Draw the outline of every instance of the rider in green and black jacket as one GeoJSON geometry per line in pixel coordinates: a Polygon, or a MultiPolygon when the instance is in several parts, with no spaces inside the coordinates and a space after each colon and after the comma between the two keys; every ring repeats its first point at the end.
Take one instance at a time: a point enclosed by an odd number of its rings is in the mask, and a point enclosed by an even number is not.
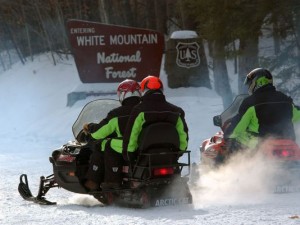
{"type": "Polygon", "coordinates": [[[163,93],[163,85],[161,81],[158,77],[154,76],[146,76],[141,83],[141,90],[143,95],[141,99],[141,103],[139,105],[135,106],[128,121],[123,141],[123,156],[125,160],[130,161],[136,158],[136,151],[138,148],[138,139],[141,132],[143,128],[149,124],[157,122],[168,122],[174,124],[178,132],[180,145],[179,147],[181,151],[186,151],[188,144],[188,128],[185,119],[185,114],[183,109],[170,103],[166,101],[165,96],[163,93]]]}
{"type": "Polygon", "coordinates": [[[87,124],[84,126],[84,130],[94,141],[99,140],[101,145],[96,145],[90,157],[90,163],[88,171],[86,175],[87,180],[85,183],[85,187],[90,190],[94,190],[99,189],[101,183],[103,183],[105,175],[106,182],[111,182],[118,183],[120,179],[123,162],[122,151],[122,140],[128,119],[133,107],[140,103],[140,98],[141,94],[140,89],[140,85],[134,80],[127,79],[119,84],[117,92],[121,106],[110,111],[105,119],[103,119],[99,124],[93,123],[87,124]]]}
{"type": "Polygon", "coordinates": [[[295,140],[294,123],[300,120],[300,111],[298,107],[293,104],[293,100],[289,97],[281,92],[276,90],[273,84],[273,79],[272,75],[268,70],[261,68],[257,68],[249,73],[246,78],[245,83],[248,87],[248,91],[250,96],[245,99],[240,106],[238,115],[233,120],[233,130],[229,138],[235,140],[244,147],[253,148],[258,144],[259,138],[266,138],[270,137],[277,138],[281,138],[295,140]]]}

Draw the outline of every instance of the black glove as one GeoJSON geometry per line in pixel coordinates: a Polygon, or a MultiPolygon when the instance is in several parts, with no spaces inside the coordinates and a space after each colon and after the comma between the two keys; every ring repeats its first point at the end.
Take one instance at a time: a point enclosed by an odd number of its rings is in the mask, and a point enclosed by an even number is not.
{"type": "Polygon", "coordinates": [[[122,156],[123,154],[123,159],[126,161],[132,163],[130,164],[134,164],[136,160],[136,153],[132,152],[123,151],[122,156]]]}
{"type": "Polygon", "coordinates": [[[76,138],[77,141],[80,142],[89,142],[91,138],[90,134],[89,133],[85,133],[84,130],[81,130],[76,138]]]}
{"type": "Polygon", "coordinates": [[[89,124],[84,124],[83,127],[83,131],[85,134],[89,134],[90,133],[89,128],[89,124]]]}
{"type": "Polygon", "coordinates": [[[225,140],[226,146],[226,150],[227,148],[228,153],[232,153],[237,151],[245,149],[245,146],[236,140],[237,139],[232,138],[228,138],[225,140]]]}

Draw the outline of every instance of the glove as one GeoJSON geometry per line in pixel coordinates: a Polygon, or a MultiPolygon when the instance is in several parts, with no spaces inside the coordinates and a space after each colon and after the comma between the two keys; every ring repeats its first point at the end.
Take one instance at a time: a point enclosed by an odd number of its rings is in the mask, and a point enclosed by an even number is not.
{"type": "Polygon", "coordinates": [[[136,154],[137,153],[124,151],[122,152],[123,158],[126,162],[131,162],[129,163],[134,164],[136,159],[136,154]]]}
{"type": "Polygon", "coordinates": [[[86,134],[87,134],[91,133],[89,131],[89,124],[84,124],[83,128],[83,132],[86,134]]]}
{"type": "Polygon", "coordinates": [[[229,138],[225,140],[225,141],[227,148],[228,153],[232,153],[237,151],[245,149],[245,146],[235,139],[233,138],[229,138]]]}

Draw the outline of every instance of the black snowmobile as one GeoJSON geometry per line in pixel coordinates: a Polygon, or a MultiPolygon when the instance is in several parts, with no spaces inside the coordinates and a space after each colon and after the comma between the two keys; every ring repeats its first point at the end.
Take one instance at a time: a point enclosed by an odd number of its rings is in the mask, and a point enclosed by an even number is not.
{"type": "Polygon", "coordinates": [[[166,123],[157,123],[147,126],[143,131],[140,137],[139,154],[137,160],[131,165],[123,165],[123,171],[122,184],[120,188],[116,189],[109,189],[97,191],[89,191],[84,187],[85,177],[89,164],[89,157],[92,152],[91,145],[86,139],[82,129],[84,124],[92,122],[96,123],[103,119],[111,109],[118,107],[120,103],[116,100],[106,99],[100,99],[88,103],[82,110],[72,128],[75,140],[68,143],[53,151],[49,159],[53,166],[53,174],[46,177],[41,176],[39,190],[37,196],[33,196],[29,188],[27,174],[21,174],[18,189],[21,196],[26,200],[45,205],[52,205],[57,203],[49,201],[44,197],[51,188],[60,187],[72,192],[92,195],[103,204],[108,205],[115,204],[130,207],[146,208],[152,206],[162,206],[182,204],[192,204],[192,197],[188,185],[188,178],[190,171],[190,152],[186,150],[181,158],[188,162],[183,163],[178,161],[180,154],[183,154],[178,151],[179,141],[178,134],[173,125],[166,123]]]}

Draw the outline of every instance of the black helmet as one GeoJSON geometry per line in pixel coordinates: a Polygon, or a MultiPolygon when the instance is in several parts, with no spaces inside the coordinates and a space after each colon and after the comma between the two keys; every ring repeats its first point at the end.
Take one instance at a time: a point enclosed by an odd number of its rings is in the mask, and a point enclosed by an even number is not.
{"type": "Polygon", "coordinates": [[[264,86],[269,84],[273,85],[273,78],[271,73],[266,69],[261,68],[257,68],[253,70],[248,74],[247,74],[244,84],[248,86],[248,91],[250,95],[252,94],[258,89],[264,86]]]}

